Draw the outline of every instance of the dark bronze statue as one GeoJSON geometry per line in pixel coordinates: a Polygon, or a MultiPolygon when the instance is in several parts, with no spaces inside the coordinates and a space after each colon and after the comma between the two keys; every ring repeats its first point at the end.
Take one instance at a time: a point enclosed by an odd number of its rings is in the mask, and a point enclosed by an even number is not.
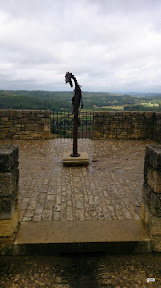
{"type": "Polygon", "coordinates": [[[68,72],[67,72],[65,76],[65,80],[67,84],[68,82],[72,88],[73,86],[72,80],[73,80],[75,84],[74,95],[72,99],[73,110],[74,118],[73,136],[73,153],[69,155],[71,155],[73,157],[79,157],[80,155],[77,151],[77,146],[78,132],[79,120],[79,116],[78,118],[80,104],[81,104],[81,108],[83,108],[82,94],[81,90],[80,86],[81,87],[78,83],[76,78],[72,73],[68,72]]]}

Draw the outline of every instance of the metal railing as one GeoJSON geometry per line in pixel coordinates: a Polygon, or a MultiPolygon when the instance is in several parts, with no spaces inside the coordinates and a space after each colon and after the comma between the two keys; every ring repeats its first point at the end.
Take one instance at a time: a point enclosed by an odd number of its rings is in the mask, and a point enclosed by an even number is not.
{"type": "MultiPolygon", "coordinates": [[[[51,132],[54,136],[54,138],[73,138],[73,117],[74,119],[72,112],[67,112],[55,111],[51,116],[51,132]]],[[[79,123],[78,134],[78,138],[87,139],[92,139],[93,133],[93,111],[81,111],[79,114],[79,123]]]]}

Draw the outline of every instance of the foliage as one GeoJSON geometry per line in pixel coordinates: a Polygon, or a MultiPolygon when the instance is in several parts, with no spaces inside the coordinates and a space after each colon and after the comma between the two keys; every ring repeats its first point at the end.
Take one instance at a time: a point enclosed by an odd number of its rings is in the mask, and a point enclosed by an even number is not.
{"type": "MultiPolygon", "coordinates": [[[[35,90],[31,91],[21,90],[0,90],[0,109],[6,108],[7,109],[48,109],[54,112],[57,111],[72,111],[72,101],[73,93],[65,91],[60,92],[54,91],[43,91],[35,90]]],[[[102,92],[84,92],[83,95],[84,109],[87,110],[117,111],[121,110],[128,111],[161,111],[161,95],[157,94],[151,95],[138,95],[136,96],[115,94],[102,92]]]]}

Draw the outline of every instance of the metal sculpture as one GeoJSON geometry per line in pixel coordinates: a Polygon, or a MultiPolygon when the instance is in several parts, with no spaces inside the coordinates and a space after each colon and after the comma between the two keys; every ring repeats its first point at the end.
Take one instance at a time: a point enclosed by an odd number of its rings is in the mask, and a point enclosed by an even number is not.
{"type": "Polygon", "coordinates": [[[72,73],[68,72],[67,72],[65,76],[65,80],[66,84],[69,83],[72,88],[73,86],[72,80],[74,81],[75,87],[74,91],[74,95],[72,99],[73,110],[74,118],[73,135],[73,153],[69,155],[71,156],[74,157],[79,157],[80,155],[77,151],[78,134],[79,118],[78,116],[79,112],[79,108],[81,104],[81,109],[83,108],[82,93],[80,86],[81,87],[78,83],[76,78],[72,73]]]}

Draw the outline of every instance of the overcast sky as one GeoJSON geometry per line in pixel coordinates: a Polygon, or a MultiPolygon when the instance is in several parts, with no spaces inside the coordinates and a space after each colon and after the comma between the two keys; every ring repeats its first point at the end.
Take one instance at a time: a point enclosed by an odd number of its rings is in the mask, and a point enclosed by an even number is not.
{"type": "Polygon", "coordinates": [[[83,91],[114,91],[125,92],[129,91],[150,92],[161,92],[161,0],[155,0],[56,0],[0,0],[0,89],[52,90],[57,91],[71,90],[70,86],[65,84],[64,77],[67,71],[72,72],[76,77],[83,91]]]}

